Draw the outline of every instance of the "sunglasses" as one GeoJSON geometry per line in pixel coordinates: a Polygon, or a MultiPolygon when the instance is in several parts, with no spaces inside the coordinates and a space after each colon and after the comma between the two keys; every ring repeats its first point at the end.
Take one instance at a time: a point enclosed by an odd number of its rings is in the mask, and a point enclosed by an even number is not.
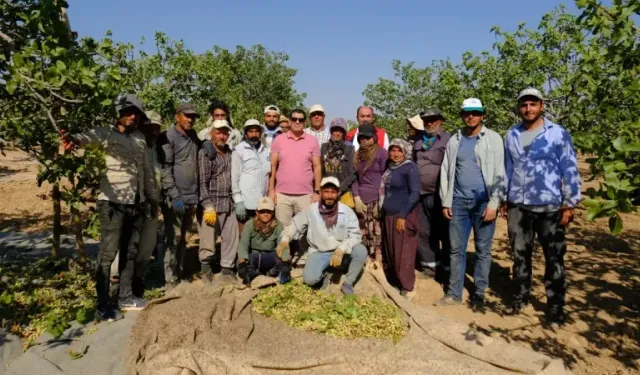
{"type": "Polygon", "coordinates": [[[464,111],[463,113],[462,111],[462,116],[465,117],[470,115],[476,117],[483,116],[484,114],[483,112],[477,111],[464,111]]]}
{"type": "Polygon", "coordinates": [[[272,211],[270,210],[258,210],[258,212],[257,210],[258,214],[263,214],[272,213],[272,211]]]}
{"type": "Polygon", "coordinates": [[[303,123],[307,120],[304,118],[297,118],[293,117],[289,120],[291,120],[291,122],[298,123],[303,123]]]}
{"type": "Polygon", "coordinates": [[[322,112],[314,112],[310,114],[311,117],[322,116],[324,116],[324,113],[322,112]]]}

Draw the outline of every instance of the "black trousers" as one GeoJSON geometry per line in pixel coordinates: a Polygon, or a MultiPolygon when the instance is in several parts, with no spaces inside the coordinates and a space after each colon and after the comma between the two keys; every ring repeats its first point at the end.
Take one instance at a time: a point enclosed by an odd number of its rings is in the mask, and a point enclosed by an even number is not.
{"type": "Polygon", "coordinates": [[[421,195],[418,204],[420,215],[420,219],[418,243],[418,255],[421,266],[424,268],[430,263],[440,263],[441,267],[446,269],[449,265],[450,243],[449,237],[448,222],[442,215],[442,205],[438,193],[421,195]]]}
{"type": "Polygon", "coordinates": [[[120,257],[122,266],[120,274],[119,289],[119,299],[126,299],[132,295],[132,284],[134,276],[136,256],[138,252],[140,236],[143,220],[143,215],[138,205],[131,205],[121,204],[105,201],[99,201],[97,205],[100,223],[101,241],[96,268],[96,288],[98,308],[105,308],[109,301],[110,270],[117,253],[121,250],[120,257]]]}
{"type": "Polygon", "coordinates": [[[536,235],[542,247],[545,259],[545,270],[544,279],[548,309],[562,309],[565,303],[566,283],[566,277],[564,263],[564,256],[566,252],[565,233],[565,228],[559,224],[561,215],[558,211],[550,212],[535,212],[510,204],[508,211],[508,233],[514,261],[513,270],[514,299],[518,302],[528,302],[531,294],[532,272],[532,254],[536,235]]]}

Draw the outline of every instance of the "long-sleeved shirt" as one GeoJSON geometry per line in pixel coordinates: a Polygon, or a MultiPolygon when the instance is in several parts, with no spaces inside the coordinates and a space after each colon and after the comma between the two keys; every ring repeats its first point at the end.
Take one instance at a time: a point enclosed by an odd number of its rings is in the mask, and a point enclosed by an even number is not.
{"type": "MultiPolygon", "coordinates": [[[[494,131],[483,126],[478,135],[478,140],[475,146],[476,161],[480,167],[484,184],[489,197],[488,207],[496,211],[504,199],[506,186],[504,156],[504,148],[502,140],[499,134],[494,131]]],[[[440,195],[443,206],[448,208],[452,207],[455,184],[455,180],[458,149],[463,136],[461,129],[451,137],[448,143],[441,168],[440,181],[440,195]]]]}
{"type": "Polygon", "coordinates": [[[385,189],[385,196],[383,202],[383,212],[387,215],[397,215],[402,218],[406,218],[409,213],[415,208],[420,196],[420,178],[417,165],[412,162],[408,162],[392,171],[390,176],[390,180],[385,189]]]}
{"type": "Polygon", "coordinates": [[[203,207],[212,206],[218,212],[230,212],[232,208],[231,169],[231,152],[226,145],[227,150],[222,155],[219,151],[212,160],[208,157],[206,150],[200,150],[198,155],[199,185],[199,201],[203,207]]]}
{"type": "Polygon", "coordinates": [[[354,163],[354,149],[353,145],[347,144],[345,141],[344,150],[344,154],[338,165],[331,165],[327,158],[327,154],[329,146],[329,143],[325,143],[321,145],[322,167],[322,172],[323,176],[335,176],[340,182],[340,189],[341,193],[347,192],[351,187],[356,178],[354,163]]]}
{"type": "Polygon", "coordinates": [[[257,251],[261,251],[268,252],[275,251],[279,241],[280,241],[284,227],[279,221],[272,233],[267,237],[265,237],[254,229],[254,220],[249,220],[245,225],[241,234],[239,245],[237,250],[239,259],[249,259],[250,252],[257,251]]]}
{"type": "Polygon", "coordinates": [[[363,161],[358,161],[355,168],[357,177],[352,186],[352,190],[354,197],[360,197],[365,205],[379,199],[381,178],[386,168],[386,163],[388,158],[388,154],[387,150],[383,148],[379,148],[378,152],[371,164],[365,171],[365,167],[366,163],[363,161]]]}
{"type": "Polygon", "coordinates": [[[530,145],[526,153],[520,142],[520,134],[525,131],[522,123],[515,126],[508,131],[505,141],[506,157],[507,198],[508,202],[528,206],[543,206],[559,208],[561,206],[568,206],[573,207],[580,201],[580,187],[581,183],[574,149],[571,137],[567,131],[561,126],[552,122],[545,118],[542,131],[530,145]]]}
{"type": "Polygon", "coordinates": [[[194,205],[198,203],[198,151],[202,143],[198,138],[194,130],[187,131],[185,136],[179,132],[175,125],[160,135],[158,142],[161,152],[160,158],[162,165],[162,180],[163,188],[167,196],[173,200],[182,199],[184,203],[194,205]]]}
{"type": "Polygon", "coordinates": [[[135,204],[150,200],[156,200],[158,195],[153,178],[153,171],[147,153],[147,146],[143,135],[137,129],[131,133],[122,133],[115,127],[99,127],[89,131],[70,136],[74,142],[82,146],[90,144],[101,145],[105,148],[105,157],[106,171],[101,179],[98,200],[108,201],[120,204],[135,204]]]}
{"type": "Polygon", "coordinates": [[[300,239],[306,233],[309,246],[309,253],[318,252],[329,252],[334,251],[339,248],[346,254],[350,254],[353,247],[361,242],[362,234],[359,225],[358,219],[354,211],[344,204],[339,203],[339,209],[337,224],[331,228],[327,227],[319,211],[319,203],[315,202],[297,214],[283,232],[282,239],[287,241],[300,239]]]}
{"type": "Polygon", "coordinates": [[[427,151],[426,151],[422,140],[415,141],[413,149],[413,159],[417,164],[420,176],[420,194],[432,194],[437,193],[437,189],[438,185],[441,165],[443,161],[446,148],[448,142],[451,137],[449,133],[441,129],[436,136],[436,140],[427,151]]]}
{"type": "Polygon", "coordinates": [[[265,125],[263,125],[263,127],[262,138],[266,147],[269,151],[271,150],[271,146],[273,142],[276,137],[277,136],[283,133],[279,126],[277,126],[272,130],[271,130],[265,125]]]}
{"type": "Polygon", "coordinates": [[[232,170],[231,174],[232,182],[233,201],[236,203],[243,202],[246,209],[252,210],[256,210],[258,200],[267,194],[269,173],[271,167],[269,159],[269,150],[261,143],[258,149],[243,141],[236,147],[231,156],[232,162],[232,170]]]}

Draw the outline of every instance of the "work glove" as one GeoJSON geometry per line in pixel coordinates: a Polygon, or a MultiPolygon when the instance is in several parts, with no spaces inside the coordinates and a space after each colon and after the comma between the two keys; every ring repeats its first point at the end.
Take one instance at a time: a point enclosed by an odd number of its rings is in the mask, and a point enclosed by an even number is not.
{"type": "Polygon", "coordinates": [[[253,279],[260,275],[260,272],[251,264],[247,261],[243,261],[245,262],[240,263],[238,267],[238,275],[243,281],[243,285],[250,285],[253,279]]]}
{"type": "Polygon", "coordinates": [[[289,241],[285,239],[282,239],[276,248],[276,253],[279,258],[283,260],[288,260],[289,255],[287,250],[286,252],[284,251],[289,249],[289,241]],[[283,259],[283,255],[287,258],[288,259],[283,259]]]}
{"type": "Polygon", "coordinates": [[[217,214],[213,206],[206,206],[204,211],[203,218],[206,224],[210,226],[214,226],[217,220],[217,214]]]}
{"type": "Polygon", "coordinates": [[[355,209],[357,214],[364,215],[367,211],[367,207],[363,202],[360,197],[356,197],[354,198],[355,204],[355,209]]]}
{"type": "Polygon", "coordinates": [[[183,215],[186,211],[187,207],[183,200],[179,198],[175,198],[177,199],[172,200],[172,205],[173,209],[176,214],[183,215]]]}
{"type": "Polygon", "coordinates": [[[217,155],[217,151],[214,145],[211,141],[204,141],[202,145],[202,149],[205,150],[205,155],[209,160],[213,160],[215,159],[217,155]]]}
{"type": "Polygon", "coordinates": [[[280,284],[284,284],[288,283],[291,279],[291,266],[287,263],[283,263],[280,269],[278,277],[279,281],[280,284]]]}
{"type": "Polygon", "coordinates": [[[336,268],[341,266],[344,254],[344,252],[340,249],[336,249],[330,258],[329,266],[336,268]]]}
{"type": "Polygon", "coordinates": [[[246,221],[245,220],[247,216],[247,211],[243,202],[237,202],[235,206],[235,214],[238,220],[242,221],[246,221]]]}

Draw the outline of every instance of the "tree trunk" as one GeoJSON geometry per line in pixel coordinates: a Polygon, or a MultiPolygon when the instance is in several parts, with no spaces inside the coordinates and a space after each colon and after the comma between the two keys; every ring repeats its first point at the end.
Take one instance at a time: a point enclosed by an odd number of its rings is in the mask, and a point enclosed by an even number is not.
{"type": "Polygon", "coordinates": [[[79,210],[72,205],[70,209],[76,241],[76,248],[78,257],[77,259],[79,264],[84,265],[86,264],[86,255],[84,249],[83,231],[82,222],[79,210]]]}
{"type": "Polygon", "coordinates": [[[53,184],[52,190],[53,210],[53,238],[52,251],[51,255],[55,257],[59,256],[60,250],[60,238],[62,229],[61,220],[61,196],[60,187],[58,182],[53,184]]]}

